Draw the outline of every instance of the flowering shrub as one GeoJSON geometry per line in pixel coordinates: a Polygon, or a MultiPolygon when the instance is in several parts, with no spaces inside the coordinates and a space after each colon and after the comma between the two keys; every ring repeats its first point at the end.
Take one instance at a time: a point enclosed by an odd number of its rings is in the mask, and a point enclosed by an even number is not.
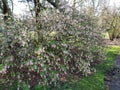
{"type": "MultiPolygon", "coordinates": [[[[82,76],[84,76],[90,74],[95,71],[93,65],[91,65],[95,62],[99,62],[104,59],[104,54],[103,49],[104,45],[100,29],[97,25],[94,19],[94,17],[92,18],[87,15],[82,14],[78,15],[74,18],[70,15],[66,16],[59,13],[54,12],[50,13],[50,12],[46,14],[40,14],[39,21],[37,25],[33,23],[32,24],[28,23],[23,22],[25,21],[20,20],[16,20],[12,21],[7,29],[7,35],[3,33],[0,33],[1,42],[0,52],[1,64],[2,64],[6,67],[6,71],[3,75],[2,79],[0,83],[5,84],[10,84],[10,85],[17,82],[18,84],[17,88],[23,88],[20,86],[24,86],[25,83],[29,85],[28,89],[29,88],[31,88],[38,84],[45,85],[56,85],[58,80],[59,81],[71,81],[71,77],[73,79],[77,78],[78,79],[82,76]]],[[[4,26],[0,26],[5,28],[7,27],[4,26]]]]}

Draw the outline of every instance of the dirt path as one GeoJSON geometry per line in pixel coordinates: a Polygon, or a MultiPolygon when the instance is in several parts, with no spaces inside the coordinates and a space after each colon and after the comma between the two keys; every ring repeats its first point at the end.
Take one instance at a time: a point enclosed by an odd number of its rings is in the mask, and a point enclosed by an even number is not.
{"type": "Polygon", "coordinates": [[[105,82],[106,90],[120,90],[120,56],[119,54],[116,58],[114,67],[109,71],[106,73],[105,78],[105,82]]]}

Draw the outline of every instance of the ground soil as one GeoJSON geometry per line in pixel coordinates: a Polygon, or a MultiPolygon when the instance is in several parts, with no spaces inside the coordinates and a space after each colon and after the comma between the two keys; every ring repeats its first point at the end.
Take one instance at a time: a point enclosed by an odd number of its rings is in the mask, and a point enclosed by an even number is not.
{"type": "Polygon", "coordinates": [[[108,39],[105,39],[106,44],[109,45],[115,45],[120,46],[120,39],[115,39],[112,41],[108,39]]]}
{"type": "Polygon", "coordinates": [[[120,55],[118,55],[115,60],[114,67],[110,69],[112,70],[107,71],[105,75],[105,86],[106,90],[120,90],[120,55]]]}

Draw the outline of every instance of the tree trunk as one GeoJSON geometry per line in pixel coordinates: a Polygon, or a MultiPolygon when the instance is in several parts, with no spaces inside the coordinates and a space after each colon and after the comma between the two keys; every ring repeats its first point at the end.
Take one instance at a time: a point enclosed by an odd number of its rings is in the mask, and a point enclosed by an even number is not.
{"type": "Polygon", "coordinates": [[[2,8],[2,12],[4,15],[4,21],[7,23],[9,19],[13,18],[12,17],[12,13],[10,9],[8,4],[8,0],[2,0],[3,7],[2,8]]]}
{"type": "MultiPolygon", "coordinates": [[[[70,11],[71,13],[71,8],[72,10],[71,6],[70,6],[68,1],[64,0],[47,0],[48,2],[61,12],[65,14],[69,14],[70,11]]],[[[76,8],[76,10],[77,10],[77,9],[76,8]]]]}
{"type": "Polygon", "coordinates": [[[40,16],[40,12],[41,12],[43,8],[39,0],[34,0],[34,2],[35,14],[36,24],[36,28],[35,32],[37,32],[38,38],[39,39],[35,42],[37,46],[38,45],[41,44],[43,40],[43,33],[44,32],[40,31],[42,27],[41,24],[40,19],[39,21],[40,16]]]}

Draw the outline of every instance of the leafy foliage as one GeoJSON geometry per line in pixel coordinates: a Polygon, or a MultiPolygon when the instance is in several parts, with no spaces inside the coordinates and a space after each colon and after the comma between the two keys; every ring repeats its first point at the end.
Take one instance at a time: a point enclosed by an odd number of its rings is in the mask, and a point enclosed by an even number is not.
{"type": "Polygon", "coordinates": [[[77,14],[75,18],[72,17],[72,15],[64,15],[60,13],[58,13],[54,10],[55,11],[51,11],[40,13],[40,17],[38,19],[38,24],[36,25],[33,19],[19,20],[16,19],[7,26],[1,24],[3,29],[3,34],[1,31],[0,36],[0,46],[1,44],[0,51],[0,61],[2,65],[4,65],[3,69],[2,70],[6,73],[0,73],[3,76],[1,81],[0,82],[1,83],[5,85],[10,85],[16,82],[18,82],[18,87],[16,88],[23,88],[20,86],[28,85],[28,87],[26,86],[24,87],[28,88],[32,88],[36,85],[39,84],[44,85],[55,86],[57,85],[59,81],[70,81],[79,79],[81,76],[85,76],[95,72],[94,68],[94,64],[95,62],[99,62],[104,59],[104,44],[101,33],[100,28],[96,23],[95,21],[96,21],[94,17],[91,18],[89,15],[83,14],[77,14]],[[33,22],[33,23],[30,23],[30,20],[33,22]]]}

